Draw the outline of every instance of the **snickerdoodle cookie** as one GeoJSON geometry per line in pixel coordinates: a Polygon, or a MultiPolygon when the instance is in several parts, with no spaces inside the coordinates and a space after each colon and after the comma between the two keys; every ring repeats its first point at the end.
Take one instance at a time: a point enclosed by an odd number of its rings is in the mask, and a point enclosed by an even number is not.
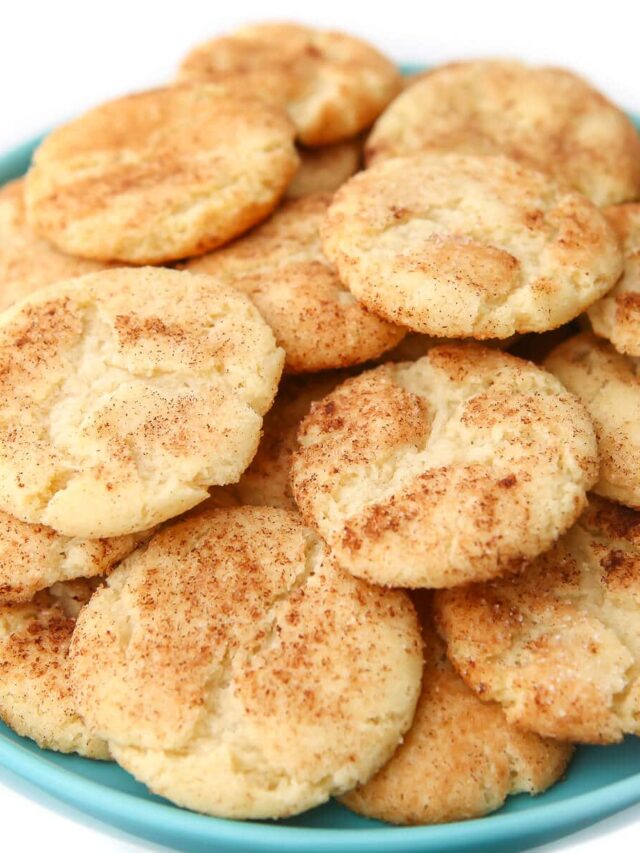
{"type": "Polygon", "coordinates": [[[147,268],[103,271],[44,288],[0,315],[0,507],[23,521],[47,525],[68,537],[109,537],[144,530],[207,499],[209,486],[236,482],[251,460],[258,445],[263,414],[271,405],[282,369],[283,353],[276,347],[272,332],[247,297],[211,278],[178,271],[147,268]]]}
{"type": "Polygon", "coordinates": [[[179,77],[181,81],[211,82],[223,85],[238,93],[251,92],[286,109],[295,126],[300,141],[307,145],[324,145],[354,136],[373,122],[401,88],[401,76],[395,65],[367,43],[341,32],[319,30],[303,25],[283,23],[246,26],[227,36],[218,37],[195,48],[183,61],[179,77]]]}
{"type": "Polygon", "coordinates": [[[24,182],[21,178],[0,188],[0,311],[43,286],[104,268],[105,264],[70,256],[58,251],[46,241],[38,237],[27,224],[23,194],[24,182]]]}
{"type": "Polygon", "coordinates": [[[459,673],[482,699],[500,702],[510,723],[542,735],[575,742],[606,743],[620,741],[625,733],[640,734],[640,514],[594,496],[582,517],[552,550],[538,558],[523,573],[487,583],[438,592],[436,599],[438,626],[448,645],[448,654],[459,673]]]}
{"type": "Polygon", "coordinates": [[[409,598],[400,591],[384,591],[360,582],[335,566],[321,542],[292,513],[272,508],[245,508],[208,511],[166,529],[124,562],[80,614],[70,652],[73,688],[78,707],[93,734],[105,738],[116,760],[156,793],[197,811],[232,818],[275,818],[298,813],[366,781],[390,758],[411,722],[420,690],[422,659],[419,625],[409,598]]]}
{"type": "Polygon", "coordinates": [[[234,238],[273,211],[298,166],[291,124],[281,111],[256,99],[225,96],[214,86],[199,85],[152,90],[110,101],[52,132],[37,150],[26,181],[26,200],[29,224],[58,248],[72,254],[105,261],[116,260],[140,265],[164,263],[208,251],[234,238]]]}
{"type": "Polygon", "coordinates": [[[505,157],[485,157],[451,154],[423,154],[385,161],[351,178],[335,195],[323,227],[324,251],[337,268],[339,276],[360,302],[389,321],[400,323],[416,331],[443,337],[505,338],[517,332],[548,331],[572,319],[612,288],[623,269],[623,259],[615,233],[600,210],[580,194],[556,184],[551,178],[505,157]]]}
{"type": "Polygon", "coordinates": [[[70,689],[67,653],[77,614],[93,591],[95,584],[84,579],[57,584],[49,590],[40,591],[31,602],[0,606],[0,718],[19,734],[30,738],[43,748],[64,752],[76,752],[91,758],[105,759],[109,757],[106,742],[90,735],[75,708],[70,689]]]}
{"type": "Polygon", "coordinates": [[[384,365],[347,381],[313,407],[298,431],[299,448],[292,462],[292,494],[305,520],[319,531],[345,569],[378,584],[413,587],[447,587],[496,576],[514,570],[549,547],[576,519],[586,503],[586,491],[597,479],[598,461],[593,426],[581,403],[550,374],[532,364],[490,348],[452,344],[432,348],[426,356],[414,362],[384,365]]]}
{"type": "Polygon", "coordinates": [[[367,141],[366,156],[369,165],[389,158],[420,152],[457,152],[461,154],[489,155],[504,154],[552,175],[559,181],[585,194],[597,204],[613,204],[636,199],[640,194],[640,136],[627,116],[580,77],[565,69],[545,67],[530,67],[514,61],[476,60],[448,64],[431,72],[400,95],[379,119],[367,141]]]}
{"type": "Polygon", "coordinates": [[[522,732],[507,722],[503,711],[497,703],[483,703],[454,671],[447,659],[445,648],[432,626],[430,607],[418,601],[423,623],[425,665],[422,691],[412,726],[398,750],[384,768],[367,783],[344,795],[340,800],[349,808],[365,816],[398,824],[432,824],[476,818],[498,809],[510,795],[522,793],[537,794],[554,784],[564,773],[572,753],[570,745],[522,732]]]}
{"type": "Polygon", "coordinates": [[[593,421],[597,437],[600,460],[600,477],[593,490],[599,494],[640,510],[640,364],[636,358],[620,354],[607,342],[589,333],[582,333],[567,340],[554,349],[545,361],[545,367],[559,379],[567,389],[580,398],[593,421]]]}
{"type": "Polygon", "coordinates": [[[399,342],[407,331],[384,320],[361,305],[340,281],[334,268],[322,251],[319,230],[331,201],[331,194],[314,194],[285,204],[265,223],[227,247],[191,261],[185,266],[190,271],[210,274],[247,294],[273,330],[277,342],[286,351],[285,370],[294,373],[314,372],[357,364],[376,357],[399,342]]]}
{"type": "Polygon", "coordinates": [[[633,356],[640,356],[640,204],[627,204],[607,208],[604,212],[616,231],[622,244],[625,257],[624,272],[614,288],[588,310],[588,316],[594,331],[599,335],[608,339],[619,352],[633,356]]]}

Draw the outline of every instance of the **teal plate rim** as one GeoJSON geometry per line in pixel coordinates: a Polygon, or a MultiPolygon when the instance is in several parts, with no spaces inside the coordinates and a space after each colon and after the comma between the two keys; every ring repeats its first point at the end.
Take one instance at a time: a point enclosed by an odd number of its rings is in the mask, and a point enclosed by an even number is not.
{"type": "MultiPolygon", "coordinates": [[[[74,762],[94,763],[78,757],[62,756],[39,749],[30,740],[19,738],[0,722],[0,764],[44,792],[92,817],[144,839],[162,843],[178,843],[183,850],[217,849],[221,851],[312,851],[316,853],[375,853],[433,851],[492,850],[507,849],[511,852],[566,835],[640,802],[640,771],[576,795],[545,802],[544,794],[532,801],[531,807],[510,811],[501,810],[480,819],[437,825],[410,827],[396,827],[362,819],[365,825],[345,828],[288,826],[282,823],[231,821],[194,813],[158,799],[149,799],[88,778],[74,769],[74,762]],[[67,760],[71,767],[61,766],[67,760]]],[[[28,168],[32,154],[42,136],[21,144],[0,156],[0,185],[23,174],[28,168]]],[[[640,740],[636,739],[635,749],[627,742],[616,747],[607,747],[607,753],[632,748],[640,768],[640,740]]],[[[403,66],[404,74],[420,70],[422,65],[403,66]]],[[[631,117],[640,131],[639,115],[631,117]]],[[[579,748],[578,755],[597,748],[579,748]]],[[[597,768],[600,764],[596,758],[592,763],[597,768]]]]}
{"type": "MultiPolygon", "coordinates": [[[[582,794],[550,803],[543,803],[544,794],[536,798],[530,808],[506,814],[499,812],[479,819],[431,826],[399,827],[374,823],[371,828],[302,828],[273,823],[225,820],[181,809],[168,802],[142,799],[137,795],[115,790],[53,763],[46,751],[40,750],[24,738],[17,738],[0,723],[0,764],[50,795],[104,822],[149,840],[183,839],[187,847],[177,849],[205,849],[201,846],[216,843],[216,849],[227,851],[312,851],[316,853],[416,853],[420,851],[507,850],[512,853],[577,831],[640,801],[640,773],[582,794]]],[[[73,756],[74,761],[90,762],[73,756]]]]}

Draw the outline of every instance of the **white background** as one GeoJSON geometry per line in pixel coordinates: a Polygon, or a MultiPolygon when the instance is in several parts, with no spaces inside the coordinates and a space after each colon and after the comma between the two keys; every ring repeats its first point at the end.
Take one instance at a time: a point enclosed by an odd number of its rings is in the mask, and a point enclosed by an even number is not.
{"type": "MultiPolygon", "coordinates": [[[[623,106],[640,112],[640,6],[637,0],[604,0],[600,3],[539,0],[534,3],[446,0],[412,3],[400,0],[383,3],[322,0],[313,4],[232,0],[225,2],[108,0],[104,3],[15,0],[0,7],[0,152],[103,99],[170,79],[182,54],[194,43],[251,19],[294,19],[350,30],[373,41],[399,61],[433,62],[475,55],[502,55],[567,65],[585,74],[623,106]]],[[[114,838],[51,812],[14,791],[16,783],[0,771],[0,849],[10,851],[84,851],[118,853],[143,849],[133,842],[114,838]]],[[[640,850],[640,806],[564,842],[548,846],[544,850],[596,853],[615,847],[621,853],[640,850]]]]}

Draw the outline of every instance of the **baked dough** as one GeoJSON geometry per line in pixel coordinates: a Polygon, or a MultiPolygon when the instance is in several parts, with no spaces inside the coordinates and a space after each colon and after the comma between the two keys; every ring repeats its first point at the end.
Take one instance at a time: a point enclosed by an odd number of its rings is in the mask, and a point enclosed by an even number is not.
{"type": "Polygon", "coordinates": [[[359,301],[387,320],[407,326],[414,331],[442,337],[506,338],[517,332],[542,332],[570,321],[613,287],[623,269],[623,260],[616,236],[602,212],[582,195],[562,187],[547,176],[504,157],[483,157],[453,153],[417,155],[385,161],[354,176],[337,191],[322,229],[324,253],[337,267],[338,275],[359,301]]]}
{"type": "Polygon", "coordinates": [[[283,817],[308,809],[367,780],[389,758],[410,725],[420,690],[422,659],[419,624],[407,595],[373,588],[338,570],[317,538],[292,513],[267,507],[207,511],[160,533],[116,570],[80,615],[72,643],[72,677],[77,704],[92,732],[106,739],[116,760],[152,790],[182,806],[221,817],[260,819],[283,817]]]}
{"type": "Polygon", "coordinates": [[[252,459],[258,444],[262,420],[275,395],[284,359],[269,328],[246,296],[211,278],[178,271],[148,268],[108,270],[43,288],[0,316],[0,507],[23,521],[46,525],[67,536],[89,538],[117,536],[144,530],[207,499],[208,487],[237,481],[252,459]]]}
{"type": "Polygon", "coordinates": [[[298,431],[299,448],[292,461],[292,493],[304,519],[320,533],[345,569],[376,584],[413,587],[445,587],[489,578],[515,570],[546,549],[575,521],[586,503],[586,491],[597,479],[598,461],[593,426],[583,406],[554,377],[530,363],[489,348],[452,344],[433,347],[426,356],[414,362],[384,365],[345,382],[313,407],[298,431]]]}

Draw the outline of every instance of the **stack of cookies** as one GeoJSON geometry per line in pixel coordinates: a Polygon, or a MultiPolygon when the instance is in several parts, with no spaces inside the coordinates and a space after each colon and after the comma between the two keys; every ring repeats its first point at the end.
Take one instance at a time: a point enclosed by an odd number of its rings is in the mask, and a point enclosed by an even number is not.
{"type": "Polygon", "coordinates": [[[640,730],[640,140],[623,112],[571,72],[501,61],[455,62],[403,82],[395,66],[370,45],[348,35],[283,24],[250,26],[192,50],[172,84],[107,103],[51,133],[37,151],[28,175],[0,191],[0,711],[4,722],[45,748],[116,761],[155,792],[188,809],[236,819],[283,818],[335,797],[361,815],[401,824],[465,820],[498,809],[510,794],[541,792],[562,778],[576,743],[613,743],[640,730]]]}

